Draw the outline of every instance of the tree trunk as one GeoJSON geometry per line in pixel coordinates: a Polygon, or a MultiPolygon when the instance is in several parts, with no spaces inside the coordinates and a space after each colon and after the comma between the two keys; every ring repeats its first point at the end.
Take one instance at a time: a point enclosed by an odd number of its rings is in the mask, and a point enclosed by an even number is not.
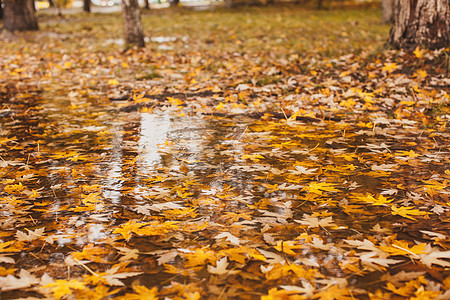
{"type": "Polygon", "coordinates": [[[394,1],[396,0],[382,0],[381,2],[382,18],[382,22],[385,23],[392,23],[394,20],[394,1]]]}
{"type": "Polygon", "coordinates": [[[226,8],[230,8],[234,7],[234,1],[232,0],[226,0],[224,1],[225,5],[226,8]]]}
{"type": "Polygon", "coordinates": [[[317,3],[317,9],[322,9],[323,7],[323,0],[318,0],[317,3]]]}
{"type": "Polygon", "coordinates": [[[148,10],[150,9],[149,3],[149,0],[145,0],[144,3],[145,6],[143,7],[148,10]]]}
{"type": "Polygon", "coordinates": [[[178,0],[173,0],[170,2],[170,6],[175,7],[177,7],[178,6],[180,1],[178,0]]]}
{"type": "Polygon", "coordinates": [[[450,0],[395,0],[394,23],[390,32],[389,43],[396,48],[413,49],[417,46],[432,49],[442,48],[450,46],[450,0]]]}
{"type": "Polygon", "coordinates": [[[3,19],[3,13],[2,0],[0,0],[0,19],[3,19]]]}
{"type": "Polygon", "coordinates": [[[33,0],[4,0],[4,21],[3,27],[5,30],[12,31],[38,30],[38,25],[37,20],[34,13],[33,6],[34,5],[33,0]]]}
{"type": "Polygon", "coordinates": [[[83,0],[83,11],[86,12],[90,13],[91,11],[91,0],[83,0]]]}
{"type": "Polygon", "coordinates": [[[145,47],[142,24],[138,2],[137,0],[122,0],[122,11],[124,26],[124,31],[126,46],[128,47],[134,45],[141,47],[145,47]]]}

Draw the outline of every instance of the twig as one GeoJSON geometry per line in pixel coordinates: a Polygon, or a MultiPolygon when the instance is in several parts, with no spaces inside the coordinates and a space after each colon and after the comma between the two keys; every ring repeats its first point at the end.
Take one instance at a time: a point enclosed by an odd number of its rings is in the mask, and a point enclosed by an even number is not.
{"type": "Polygon", "coordinates": [[[83,263],[77,259],[74,258],[74,262],[75,261],[79,264],[89,272],[93,275],[99,277],[99,275],[93,271],[87,266],[83,263]]]}

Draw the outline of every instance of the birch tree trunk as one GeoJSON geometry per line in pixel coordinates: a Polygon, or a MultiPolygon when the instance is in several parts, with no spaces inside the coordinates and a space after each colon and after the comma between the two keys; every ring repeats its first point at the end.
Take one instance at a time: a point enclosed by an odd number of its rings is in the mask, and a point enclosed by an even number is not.
{"type": "Polygon", "coordinates": [[[441,48],[450,46],[450,0],[395,0],[394,23],[390,32],[389,43],[396,48],[412,49],[418,46],[431,49],[441,48]]]}
{"type": "Polygon", "coordinates": [[[123,17],[124,27],[125,42],[127,47],[134,45],[140,47],[145,47],[142,24],[140,13],[140,11],[137,0],[122,0],[122,13],[123,17]]]}
{"type": "Polygon", "coordinates": [[[382,18],[382,22],[385,23],[392,23],[394,19],[394,1],[396,0],[382,0],[381,2],[382,18]]]}
{"type": "Polygon", "coordinates": [[[33,0],[3,0],[4,6],[4,18],[3,27],[5,30],[12,31],[38,30],[38,25],[37,20],[34,13],[33,4],[34,6],[33,0]]]}

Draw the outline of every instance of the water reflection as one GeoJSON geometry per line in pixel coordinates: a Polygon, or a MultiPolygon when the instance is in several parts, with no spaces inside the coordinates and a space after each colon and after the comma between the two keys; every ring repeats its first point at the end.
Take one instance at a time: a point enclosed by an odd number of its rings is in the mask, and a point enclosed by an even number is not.
{"type": "Polygon", "coordinates": [[[171,123],[170,116],[159,116],[148,113],[141,113],[140,129],[140,133],[138,145],[138,151],[143,169],[143,174],[147,174],[151,168],[153,166],[161,161],[161,154],[159,150],[160,145],[166,144],[167,136],[171,128],[171,123]]]}
{"type": "Polygon", "coordinates": [[[123,157],[122,150],[122,145],[123,136],[120,123],[116,123],[113,127],[112,131],[115,138],[112,141],[112,147],[110,156],[110,161],[107,167],[108,168],[107,175],[105,179],[105,185],[108,189],[103,192],[103,197],[110,199],[111,203],[115,204],[119,204],[121,199],[122,177],[122,161],[123,157]]]}
{"type": "MultiPolygon", "coordinates": [[[[90,244],[113,244],[123,247],[124,238],[116,230],[143,220],[153,223],[143,234],[131,230],[126,246],[133,251],[145,253],[170,250],[169,261],[173,265],[189,256],[192,251],[209,247],[218,253],[232,253],[226,251],[247,251],[257,246],[260,253],[280,259],[275,265],[280,268],[286,259],[275,252],[278,241],[287,241],[285,245],[294,245],[290,258],[293,266],[302,265],[312,270],[319,267],[336,277],[349,274],[335,267],[337,263],[346,262],[360,264],[360,258],[349,252],[339,252],[342,239],[353,239],[355,233],[372,234],[372,228],[398,233],[402,230],[389,227],[393,221],[408,223],[391,218],[388,203],[405,206],[408,201],[426,205],[423,199],[428,196],[438,203],[445,203],[433,192],[420,190],[415,176],[434,181],[444,172],[443,153],[432,147],[425,152],[414,148],[417,153],[400,151],[410,144],[409,132],[402,132],[404,141],[396,137],[360,133],[349,126],[344,139],[341,132],[342,124],[315,124],[288,126],[282,122],[258,121],[248,118],[230,119],[151,114],[135,112],[114,114],[94,105],[71,109],[64,108],[67,103],[48,100],[42,112],[41,124],[32,124],[27,116],[12,123],[0,122],[5,139],[12,139],[14,130],[23,132],[15,142],[3,142],[11,147],[1,153],[5,160],[22,159],[10,166],[5,162],[2,170],[4,195],[0,224],[13,241],[14,230],[43,227],[50,240],[65,248],[63,256],[53,255],[60,261],[90,244]],[[39,191],[39,196],[30,200],[26,194],[12,189],[18,178],[26,178],[21,181],[27,189],[39,191]],[[34,148],[38,139],[41,146],[28,163],[23,157],[34,148]],[[33,218],[21,218],[30,209],[34,210],[33,218]],[[381,195],[390,195],[384,204],[381,195]],[[176,261],[171,258],[172,253],[179,257],[176,261]],[[230,248],[244,245],[249,248],[230,248]],[[208,221],[207,231],[202,225],[208,221]],[[143,240],[139,236],[153,236],[143,240]],[[427,178],[429,171],[436,173],[427,178]]],[[[157,284],[168,273],[151,258],[144,269],[152,270],[142,276],[157,284]]],[[[230,265],[249,273],[254,271],[250,264],[230,265]]],[[[252,261],[262,267],[271,272],[267,263],[252,261]]],[[[53,246],[45,244],[47,251],[62,251],[53,246]]],[[[118,257],[115,253],[108,258],[115,263],[118,257]]],[[[196,277],[204,279],[205,273],[195,273],[196,277]]],[[[57,274],[56,266],[48,269],[57,274]]],[[[21,262],[13,267],[24,268],[21,262]]],[[[249,261],[250,257],[238,258],[249,261]]]]}

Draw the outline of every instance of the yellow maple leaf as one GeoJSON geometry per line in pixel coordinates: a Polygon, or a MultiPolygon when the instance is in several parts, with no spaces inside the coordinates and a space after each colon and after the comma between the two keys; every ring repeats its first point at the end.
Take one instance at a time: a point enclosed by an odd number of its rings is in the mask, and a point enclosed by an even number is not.
{"type": "Polygon", "coordinates": [[[399,66],[395,63],[385,63],[382,69],[382,71],[388,71],[386,72],[391,73],[396,70],[399,66]]]}
{"type": "Polygon", "coordinates": [[[330,287],[321,291],[315,295],[314,295],[313,299],[328,300],[353,300],[355,299],[348,289],[346,288],[340,288],[338,285],[334,285],[330,287]]]}
{"type": "Polygon", "coordinates": [[[14,275],[16,270],[15,268],[6,269],[5,267],[0,266],[0,276],[14,275]]]}
{"type": "Polygon", "coordinates": [[[418,157],[416,156],[420,156],[420,155],[416,153],[412,150],[408,151],[400,151],[396,152],[396,155],[403,156],[407,156],[413,158],[418,157]]]}
{"type": "Polygon", "coordinates": [[[119,300],[156,300],[159,298],[157,297],[158,291],[157,286],[150,289],[144,286],[136,285],[132,287],[135,293],[128,293],[121,297],[116,298],[119,300]]]}
{"type": "Polygon", "coordinates": [[[179,227],[177,222],[173,221],[168,221],[161,223],[160,223],[156,221],[155,222],[151,222],[149,223],[145,226],[138,227],[131,230],[135,233],[135,234],[143,236],[147,236],[162,235],[167,233],[172,230],[177,230],[179,227]]]}
{"type": "Polygon", "coordinates": [[[72,62],[68,61],[64,62],[63,68],[66,69],[70,69],[72,66],[72,62]]]}
{"type": "Polygon", "coordinates": [[[277,251],[290,255],[296,255],[297,253],[292,250],[295,249],[301,249],[303,248],[302,245],[297,244],[295,241],[278,241],[276,246],[274,247],[277,251]]]}
{"type": "Polygon", "coordinates": [[[164,211],[164,215],[169,218],[181,218],[188,217],[195,218],[197,215],[196,211],[195,213],[196,208],[195,207],[193,208],[176,209],[168,210],[164,211]]]}
{"type": "Polygon", "coordinates": [[[84,192],[91,192],[98,191],[100,190],[102,186],[98,184],[89,185],[85,184],[87,185],[82,185],[81,187],[84,192]]]}
{"type": "Polygon", "coordinates": [[[195,272],[199,271],[204,268],[204,266],[196,267],[191,267],[187,269],[185,267],[179,268],[176,267],[176,266],[169,264],[164,264],[165,269],[164,272],[167,273],[171,274],[175,274],[178,276],[195,276],[195,272]]]}
{"type": "Polygon", "coordinates": [[[217,259],[216,255],[214,251],[203,249],[196,249],[196,251],[194,252],[185,254],[184,256],[188,261],[184,264],[187,268],[195,266],[204,265],[209,261],[210,262],[215,262],[217,259]]]}
{"type": "MultiPolygon", "coordinates": [[[[79,290],[76,291],[76,298],[79,299],[99,300],[108,299],[111,297],[107,297],[118,292],[120,290],[116,289],[109,291],[109,287],[108,287],[104,285],[100,284],[96,286],[94,290],[89,289],[79,290]]],[[[116,299],[118,298],[113,298],[116,299]]]]}
{"type": "Polygon", "coordinates": [[[266,278],[269,280],[275,280],[286,276],[291,277],[295,276],[296,278],[300,278],[310,280],[316,277],[322,277],[321,273],[317,273],[317,270],[313,269],[306,269],[299,265],[295,264],[275,264],[266,274],[266,278]]]}
{"type": "Polygon", "coordinates": [[[119,227],[114,230],[113,233],[114,234],[118,233],[121,234],[124,239],[128,241],[131,237],[133,232],[142,227],[148,224],[149,223],[137,223],[133,220],[128,221],[128,222],[123,224],[119,227]]]}
{"type": "Polygon", "coordinates": [[[24,190],[25,187],[23,186],[21,182],[17,183],[19,184],[14,184],[5,186],[4,191],[10,194],[14,194],[19,193],[24,190]]]}
{"type": "Polygon", "coordinates": [[[119,81],[116,79],[112,79],[108,80],[108,85],[119,85],[119,81]]]}
{"type": "Polygon", "coordinates": [[[335,184],[323,182],[311,182],[308,187],[303,187],[302,190],[308,190],[308,192],[317,194],[322,195],[322,191],[338,192],[338,190],[334,189],[335,184]]]}
{"type": "Polygon", "coordinates": [[[0,253],[5,252],[17,252],[22,251],[19,246],[13,245],[11,245],[17,242],[13,240],[12,241],[2,242],[0,242],[0,253]]]}
{"type": "Polygon", "coordinates": [[[414,53],[416,57],[420,59],[421,57],[422,59],[424,52],[425,54],[425,49],[421,49],[419,48],[421,47],[417,46],[414,51],[413,53],[414,53]]]}
{"type": "Polygon", "coordinates": [[[407,242],[405,241],[394,241],[391,246],[380,246],[379,248],[384,251],[388,253],[390,253],[390,255],[411,255],[417,258],[418,258],[417,254],[420,254],[427,253],[426,248],[427,244],[426,243],[422,243],[417,245],[413,245],[410,249],[407,242]]]}
{"type": "Polygon", "coordinates": [[[347,161],[351,161],[359,157],[358,156],[358,155],[354,153],[342,153],[344,154],[336,155],[335,156],[335,157],[339,157],[342,158],[347,161]]]}
{"type": "Polygon", "coordinates": [[[447,181],[442,182],[442,183],[435,180],[423,180],[421,181],[425,183],[425,186],[424,186],[427,191],[434,190],[442,190],[446,188],[447,188],[448,184],[447,181]]]}
{"type": "Polygon", "coordinates": [[[184,101],[177,98],[169,97],[167,97],[167,99],[172,105],[177,106],[184,104],[184,101]]]}
{"type": "Polygon", "coordinates": [[[244,250],[241,248],[231,248],[229,249],[221,250],[219,253],[226,256],[231,260],[235,261],[241,264],[244,264],[247,258],[245,250],[244,250]]]}
{"type": "Polygon", "coordinates": [[[416,71],[413,76],[419,79],[420,80],[421,80],[427,77],[427,72],[424,70],[420,69],[416,71]]]}
{"type": "Polygon", "coordinates": [[[358,200],[369,203],[376,206],[383,205],[385,206],[393,201],[388,199],[382,195],[379,195],[378,198],[375,198],[372,194],[368,193],[365,196],[361,194],[355,194],[353,197],[358,200]]]}
{"type": "Polygon", "coordinates": [[[417,216],[422,215],[426,215],[429,213],[421,211],[417,209],[413,209],[412,207],[403,207],[403,206],[396,208],[398,207],[394,205],[392,206],[391,207],[393,216],[394,215],[399,215],[406,218],[417,221],[415,218],[411,217],[411,215],[417,216]]]}
{"type": "Polygon", "coordinates": [[[94,204],[102,201],[99,199],[101,198],[100,194],[102,193],[100,192],[97,193],[91,193],[86,195],[84,194],[81,195],[82,201],[85,205],[94,204]]]}
{"type": "Polygon", "coordinates": [[[386,288],[388,290],[393,292],[398,295],[409,298],[416,290],[422,286],[422,284],[428,284],[427,280],[422,276],[420,276],[413,280],[407,282],[402,286],[396,287],[393,283],[389,282],[387,283],[386,288]]]}
{"type": "Polygon", "coordinates": [[[264,159],[264,156],[257,154],[245,154],[241,156],[241,159],[249,159],[253,161],[254,162],[258,162],[261,160],[259,159],[264,159]]]}
{"type": "Polygon", "coordinates": [[[72,294],[72,290],[81,290],[85,289],[85,283],[74,279],[69,281],[65,280],[57,280],[42,287],[47,288],[51,288],[54,297],[58,300],[62,298],[63,296],[70,295],[72,294]]]}
{"type": "Polygon", "coordinates": [[[81,252],[72,252],[71,255],[74,259],[79,260],[81,260],[86,259],[94,262],[105,263],[106,263],[106,261],[105,256],[110,252],[107,250],[90,244],[85,246],[81,252]]]}
{"type": "Polygon", "coordinates": [[[438,297],[441,293],[438,291],[433,291],[425,290],[424,286],[422,285],[414,292],[415,297],[411,297],[410,299],[413,300],[430,300],[437,299],[440,297],[438,297]]]}
{"type": "Polygon", "coordinates": [[[283,299],[290,300],[295,300],[308,299],[304,296],[298,295],[298,291],[290,291],[282,289],[278,290],[275,286],[275,288],[273,288],[268,291],[268,295],[265,295],[261,296],[261,300],[285,300],[283,299]]]}
{"type": "Polygon", "coordinates": [[[224,108],[224,104],[221,102],[215,107],[217,111],[218,110],[222,110],[224,108]]]}

